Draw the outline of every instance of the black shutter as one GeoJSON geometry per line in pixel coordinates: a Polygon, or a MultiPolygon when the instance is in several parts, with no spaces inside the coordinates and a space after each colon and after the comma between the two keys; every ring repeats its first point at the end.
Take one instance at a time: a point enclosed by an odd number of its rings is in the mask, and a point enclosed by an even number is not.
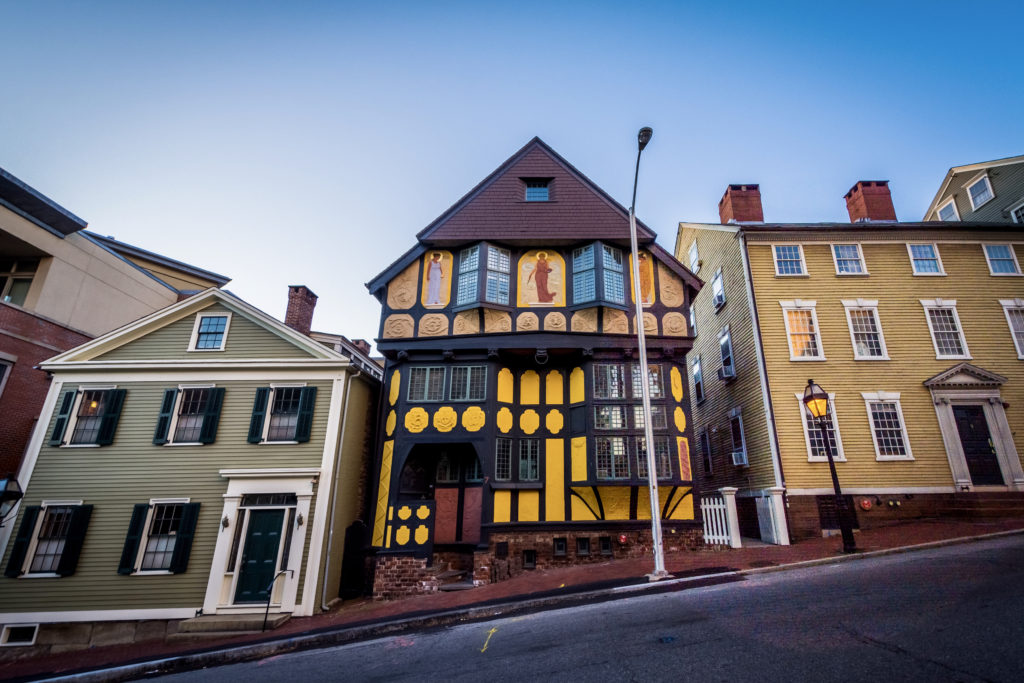
{"type": "Polygon", "coordinates": [[[118,422],[123,405],[126,391],[123,389],[115,389],[107,391],[108,395],[106,409],[102,417],[99,431],[96,442],[99,445],[110,445],[113,441],[118,422]]]}
{"type": "Polygon", "coordinates": [[[58,414],[49,443],[50,446],[59,446],[63,443],[63,438],[68,422],[76,393],[76,391],[68,391],[63,395],[58,414]]]}
{"type": "MultiPolygon", "coordinates": [[[[42,506],[31,506],[26,508],[22,521],[14,541],[5,575],[12,578],[16,578],[22,574],[28,549],[35,531],[37,519],[42,506]]],[[[72,397],[75,392],[71,392],[72,397]]]]}
{"type": "Polygon", "coordinates": [[[56,569],[56,573],[61,576],[69,576],[75,573],[93,507],[92,505],[80,505],[72,508],[72,513],[63,550],[56,569]]]}
{"type": "Polygon", "coordinates": [[[199,439],[200,443],[207,444],[212,443],[215,441],[224,394],[224,388],[210,388],[199,439]]]}
{"type": "Polygon", "coordinates": [[[150,506],[149,504],[135,504],[133,510],[117,573],[122,574],[132,574],[135,570],[135,564],[141,539],[145,532],[144,528],[150,506]]]}
{"type": "Polygon", "coordinates": [[[262,440],[264,420],[266,416],[268,400],[270,392],[270,388],[266,387],[261,387],[256,390],[256,394],[254,404],[248,436],[248,443],[258,443],[262,440]]]}
{"type": "Polygon", "coordinates": [[[168,434],[173,415],[178,389],[165,389],[164,395],[154,435],[153,442],[156,446],[168,443],[168,434]]]}
{"type": "Polygon", "coordinates": [[[313,411],[316,397],[317,387],[303,387],[300,393],[299,408],[296,426],[295,441],[300,442],[309,442],[312,424],[313,411]]]}
{"type": "Polygon", "coordinates": [[[198,502],[183,505],[182,515],[169,568],[170,573],[182,573],[186,570],[188,563],[200,506],[198,502]]]}

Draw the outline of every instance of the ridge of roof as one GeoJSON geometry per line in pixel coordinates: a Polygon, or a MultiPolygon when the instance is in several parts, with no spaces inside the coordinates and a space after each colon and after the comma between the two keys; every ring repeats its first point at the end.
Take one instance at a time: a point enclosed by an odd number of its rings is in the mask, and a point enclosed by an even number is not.
{"type": "Polygon", "coordinates": [[[116,239],[112,237],[100,235],[92,231],[84,231],[85,234],[121,255],[130,255],[145,259],[168,267],[215,282],[219,288],[230,282],[231,278],[154,252],[149,251],[116,239]]]}

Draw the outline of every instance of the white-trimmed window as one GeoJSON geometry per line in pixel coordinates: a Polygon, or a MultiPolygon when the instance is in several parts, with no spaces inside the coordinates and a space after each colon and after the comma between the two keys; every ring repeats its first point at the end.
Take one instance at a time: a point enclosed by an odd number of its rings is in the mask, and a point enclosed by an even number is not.
{"type": "Polygon", "coordinates": [[[971,359],[956,308],[956,300],[940,299],[933,300],[920,300],[925,312],[937,359],[971,359]]]}
{"type": "Polygon", "coordinates": [[[698,404],[704,401],[705,395],[703,382],[701,358],[699,354],[694,358],[693,365],[694,391],[695,400],[698,404]]]}
{"type": "Polygon", "coordinates": [[[77,391],[66,391],[60,402],[49,445],[54,446],[97,446],[108,445],[112,443],[124,402],[126,391],[110,385],[102,386],[80,386],[77,391]]]}
{"type": "Polygon", "coordinates": [[[959,221],[960,219],[958,211],[956,207],[954,198],[951,197],[937,209],[937,215],[939,220],[944,222],[959,221]]]}
{"type": "Polygon", "coordinates": [[[729,411],[730,429],[732,449],[732,464],[738,466],[748,466],[748,458],[742,419],[741,408],[734,408],[729,411]]]}
{"type": "Polygon", "coordinates": [[[1004,311],[1019,359],[1024,359],[1024,299],[1009,299],[999,301],[1004,311]]]}
{"type": "Polygon", "coordinates": [[[444,400],[445,367],[412,367],[410,371],[410,378],[408,388],[408,402],[434,402],[444,400]]]}
{"type": "Polygon", "coordinates": [[[736,373],[733,350],[731,342],[731,334],[729,326],[725,326],[720,332],[719,337],[719,343],[722,366],[720,374],[721,379],[730,379],[735,377],[736,373]]]}
{"type": "Polygon", "coordinates": [[[826,360],[821,341],[816,313],[816,301],[798,300],[780,301],[784,316],[790,353],[791,361],[820,360],[826,360]]]}
{"type": "Polygon", "coordinates": [[[317,391],[317,387],[299,384],[273,384],[269,387],[261,387],[256,390],[256,396],[247,439],[249,443],[302,443],[310,441],[317,391]]]}
{"type": "Polygon", "coordinates": [[[966,189],[971,203],[972,209],[976,210],[993,199],[995,196],[987,174],[984,174],[968,184],[966,189]]]}
{"type": "Polygon", "coordinates": [[[38,259],[27,259],[9,260],[3,259],[0,263],[0,301],[20,306],[24,305],[31,287],[34,275],[39,263],[38,259]]]}
{"type": "Polygon", "coordinates": [[[878,300],[857,299],[855,300],[842,300],[846,315],[855,357],[856,360],[889,360],[877,308],[878,300]]]}
{"type": "Polygon", "coordinates": [[[831,245],[837,275],[864,275],[868,274],[865,263],[861,246],[858,242],[851,244],[835,244],[831,245]]]}
{"type": "Polygon", "coordinates": [[[224,389],[212,385],[179,385],[179,388],[165,390],[154,436],[153,443],[159,445],[170,443],[179,444],[207,444],[215,441],[223,401],[224,389]]]}
{"type": "Polygon", "coordinates": [[[1024,223],[1024,200],[1009,209],[1010,216],[1013,222],[1020,224],[1024,223]]]}
{"type": "Polygon", "coordinates": [[[945,275],[943,266],[937,244],[933,243],[908,243],[907,247],[914,275],[935,276],[941,276],[945,275]]]}
{"type": "Polygon", "coordinates": [[[14,362],[3,357],[3,353],[0,353],[0,396],[2,396],[5,387],[10,374],[13,368],[14,362]]]}
{"type": "Polygon", "coordinates": [[[486,382],[487,366],[453,366],[450,390],[450,400],[455,401],[484,401],[486,397],[486,382]]]}
{"type": "MultiPolygon", "coordinates": [[[[808,462],[827,462],[826,445],[823,439],[821,427],[811,414],[803,400],[803,393],[798,391],[795,395],[802,418],[802,423],[808,455],[808,462]]],[[[828,446],[835,461],[845,461],[845,457],[835,409],[835,393],[829,393],[828,418],[824,425],[828,440],[828,446]]]]}
{"type": "Polygon", "coordinates": [[[877,460],[912,460],[913,458],[902,412],[899,392],[862,392],[865,403],[877,460]]]}
{"type": "Polygon", "coordinates": [[[713,302],[717,312],[726,303],[726,296],[724,290],[724,283],[721,269],[718,269],[712,279],[712,288],[713,302]]]}
{"type": "Polygon", "coordinates": [[[21,522],[14,540],[5,574],[9,577],[17,577],[22,575],[43,576],[67,576],[75,572],[87,529],[93,506],[83,504],[82,500],[43,500],[40,505],[25,507],[21,522]]]}
{"type": "Polygon", "coordinates": [[[596,473],[596,479],[630,479],[629,459],[627,453],[625,437],[595,437],[596,473]]]}
{"type": "Polygon", "coordinates": [[[806,276],[807,274],[802,246],[798,244],[792,245],[773,245],[773,250],[776,276],[806,276]]]}
{"type": "Polygon", "coordinates": [[[984,244],[983,247],[987,262],[990,270],[990,274],[994,276],[1012,276],[1021,275],[1021,270],[1012,244],[984,244]]]}
{"type": "Polygon", "coordinates": [[[689,269],[695,274],[699,272],[700,264],[697,241],[695,239],[691,244],[688,250],[689,269]]]}
{"type": "Polygon", "coordinates": [[[219,312],[217,313],[201,313],[197,315],[189,345],[188,351],[223,351],[225,347],[231,316],[230,312],[219,312]]]}

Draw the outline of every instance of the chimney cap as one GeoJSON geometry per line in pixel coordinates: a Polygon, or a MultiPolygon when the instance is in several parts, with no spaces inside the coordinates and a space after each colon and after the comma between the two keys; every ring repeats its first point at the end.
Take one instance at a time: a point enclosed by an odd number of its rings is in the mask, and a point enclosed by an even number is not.
{"type": "Polygon", "coordinates": [[[856,182],[844,196],[844,198],[849,198],[856,190],[868,187],[878,187],[887,188],[889,181],[887,180],[861,180],[856,182]]]}

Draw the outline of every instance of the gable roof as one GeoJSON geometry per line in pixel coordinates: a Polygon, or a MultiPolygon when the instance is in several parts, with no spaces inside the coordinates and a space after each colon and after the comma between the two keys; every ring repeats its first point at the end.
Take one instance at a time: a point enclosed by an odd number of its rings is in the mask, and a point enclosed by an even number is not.
{"type": "MultiPolygon", "coordinates": [[[[71,367],[80,368],[84,366],[139,365],[139,362],[110,361],[95,361],[97,357],[138,339],[160,328],[199,312],[215,302],[219,302],[236,314],[240,315],[307,352],[311,359],[290,362],[349,365],[348,358],[296,331],[227,291],[216,288],[210,288],[201,293],[155,312],[40,363],[41,368],[50,372],[71,367]]],[[[143,364],[179,368],[225,364],[222,360],[208,356],[202,356],[190,361],[172,360],[147,361],[143,364]]],[[[226,362],[234,365],[249,366],[266,366],[269,359],[239,359],[226,362]]]]}
{"type": "Polygon", "coordinates": [[[965,165],[950,168],[940,186],[938,191],[924,214],[923,220],[927,220],[928,216],[936,209],[939,202],[944,196],[949,184],[954,176],[963,173],[983,170],[1007,165],[1024,164],[1024,155],[1011,157],[965,165]]]}

